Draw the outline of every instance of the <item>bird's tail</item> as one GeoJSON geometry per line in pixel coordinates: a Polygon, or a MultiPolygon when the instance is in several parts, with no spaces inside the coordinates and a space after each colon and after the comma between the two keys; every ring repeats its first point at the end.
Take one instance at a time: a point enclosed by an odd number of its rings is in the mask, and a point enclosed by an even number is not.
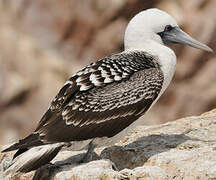
{"type": "Polygon", "coordinates": [[[36,134],[31,134],[25,138],[21,140],[19,140],[19,142],[14,144],[7,148],[2,151],[2,152],[6,152],[11,151],[18,149],[24,149],[29,148],[35,146],[39,146],[44,144],[40,139],[40,137],[38,133],[34,133],[36,134]]]}
{"type": "Polygon", "coordinates": [[[26,173],[37,169],[42,166],[50,162],[58,153],[64,145],[64,143],[58,143],[54,144],[50,144],[39,146],[33,147],[29,149],[14,159],[13,160],[10,166],[6,171],[5,173],[7,174],[9,173],[22,172],[26,173]]]}
{"type": "Polygon", "coordinates": [[[28,172],[36,169],[45,164],[49,162],[54,158],[64,145],[64,143],[48,144],[44,144],[40,139],[40,137],[38,133],[34,133],[36,134],[32,134],[7,148],[1,152],[6,152],[16,150],[18,149],[13,158],[11,166],[9,167],[7,171],[11,171],[16,172],[18,171],[23,172],[28,172]]]}

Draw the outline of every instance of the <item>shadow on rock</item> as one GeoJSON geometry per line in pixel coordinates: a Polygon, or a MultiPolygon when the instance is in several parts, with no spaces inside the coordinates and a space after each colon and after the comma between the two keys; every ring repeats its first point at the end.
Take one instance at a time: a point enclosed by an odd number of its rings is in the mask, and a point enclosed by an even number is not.
{"type": "Polygon", "coordinates": [[[164,134],[160,134],[156,135],[151,135],[139,138],[135,141],[125,146],[115,146],[109,147],[103,150],[100,156],[104,159],[108,159],[115,163],[116,167],[120,170],[127,168],[132,169],[136,167],[141,166],[152,156],[160,153],[168,151],[173,148],[174,148],[188,140],[192,140],[192,139],[184,134],[170,134],[172,135],[164,134]]]}

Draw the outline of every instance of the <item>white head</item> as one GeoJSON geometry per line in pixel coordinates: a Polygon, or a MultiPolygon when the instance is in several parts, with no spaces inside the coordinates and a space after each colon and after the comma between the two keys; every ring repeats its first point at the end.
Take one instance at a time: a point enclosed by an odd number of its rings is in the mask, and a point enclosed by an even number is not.
{"type": "Polygon", "coordinates": [[[153,9],[149,9],[141,12],[134,17],[129,23],[126,29],[125,34],[124,42],[125,44],[125,49],[141,49],[145,50],[145,47],[152,43],[155,43],[163,45],[168,45],[172,43],[186,44],[194,47],[208,51],[212,51],[210,48],[192,38],[180,29],[175,20],[175,19],[165,12],[155,8],[153,9]]]}

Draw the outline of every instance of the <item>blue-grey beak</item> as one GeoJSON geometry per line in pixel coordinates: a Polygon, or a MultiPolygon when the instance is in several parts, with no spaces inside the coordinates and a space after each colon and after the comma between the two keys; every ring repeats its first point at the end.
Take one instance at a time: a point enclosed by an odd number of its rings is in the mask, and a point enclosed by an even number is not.
{"type": "Polygon", "coordinates": [[[164,43],[167,44],[183,44],[191,46],[195,48],[201,49],[209,52],[213,52],[213,50],[211,48],[204,44],[196,40],[191,37],[186,33],[178,27],[173,27],[168,30],[170,31],[164,31],[160,33],[158,33],[161,37],[164,43]]]}

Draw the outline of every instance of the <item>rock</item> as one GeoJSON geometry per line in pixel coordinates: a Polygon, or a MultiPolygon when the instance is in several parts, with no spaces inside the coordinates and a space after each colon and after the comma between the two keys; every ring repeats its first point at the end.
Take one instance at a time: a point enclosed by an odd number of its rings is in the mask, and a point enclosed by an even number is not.
{"type": "Polygon", "coordinates": [[[198,116],[187,117],[176,121],[154,126],[138,126],[119,142],[112,146],[103,148],[96,148],[94,152],[98,153],[93,155],[93,161],[84,164],[80,164],[79,161],[84,155],[84,151],[61,151],[52,162],[54,164],[48,164],[35,171],[25,174],[20,173],[13,175],[9,174],[5,174],[5,170],[10,164],[13,152],[6,153],[0,155],[0,178],[9,179],[13,177],[19,179],[42,179],[67,180],[71,179],[76,180],[93,180],[102,179],[107,180],[116,179],[120,180],[125,179],[161,180],[178,179],[196,180],[197,179],[208,180],[216,178],[216,138],[216,109],[198,116]]]}

